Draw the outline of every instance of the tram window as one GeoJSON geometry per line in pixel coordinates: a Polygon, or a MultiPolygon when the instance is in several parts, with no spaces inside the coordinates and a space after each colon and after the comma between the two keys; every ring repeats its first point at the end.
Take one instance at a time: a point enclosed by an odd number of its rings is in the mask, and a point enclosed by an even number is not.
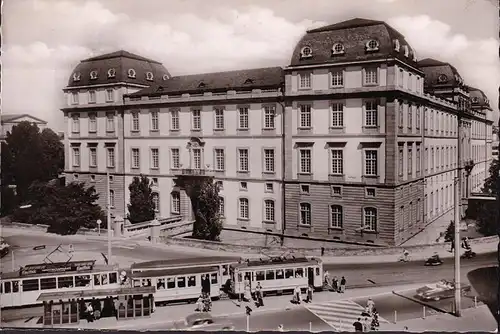
{"type": "Polygon", "coordinates": [[[180,288],[185,288],[186,286],[186,277],[177,277],[177,287],[180,288]]]}
{"type": "Polygon", "coordinates": [[[136,287],[140,287],[141,285],[141,280],[137,279],[133,281],[133,286],[136,287]]]}
{"type": "Polygon", "coordinates": [[[285,269],[285,278],[293,278],[294,276],[294,270],[292,269],[285,269]]]}
{"type": "Polygon", "coordinates": [[[142,279],[142,285],[143,287],[147,287],[151,286],[151,279],[142,279]]]}
{"type": "Polygon", "coordinates": [[[11,282],[5,282],[4,285],[4,289],[5,293],[11,293],[11,282]]]}
{"type": "Polygon", "coordinates": [[[175,287],[175,278],[170,277],[168,278],[167,279],[167,289],[174,289],[175,287]]]}
{"type": "Polygon", "coordinates": [[[222,275],[228,275],[229,273],[229,265],[223,265],[222,268],[223,270],[222,275]]]}
{"type": "Polygon", "coordinates": [[[89,275],[84,275],[80,276],[76,276],[75,279],[75,286],[79,287],[83,287],[91,285],[90,284],[91,276],[89,275]]]}
{"type": "Polygon", "coordinates": [[[319,267],[316,267],[315,270],[315,275],[318,276],[320,275],[320,271],[319,267]]]}
{"type": "Polygon", "coordinates": [[[97,285],[101,285],[100,276],[100,274],[94,274],[94,285],[99,286],[97,285]]]}
{"type": "Polygon", "coordinates": [[[73,281],[73,276],[61,276],[63,277],[58,277],[58,288],[72,288],[74,284],[73,281]]]}
{"type": "Polygon", "coordinates": [[[240,273],[242,272],[238,273],[238,282],[242,282],[242,273],[240,273]]]}
{"type": "Polygon", "coordinates": [[[196,276],[188,276],[188,287],[192,287],[196,286],[196,276]]]}
{"type": "Polygon", "coordinates": [[[297,278],[301,278],[305,276],[304,275],[303,268],[297,268],[295,272],[296,273],[295,277],[297,278]]]}
{"type": "Polygon", "coordinates": [[[118,283],[117,282],[117,274],[116,272],[113,272],[109,273],[109,283],[112,284],[118,283]]]}
{"type": "Polygon", "coordinates": [[[275,278],[275,274],[274,270],[266,270],[266,280],[274,280],[275,278]]]}
{"type": "Polygon", "coordinates": [[[16,293],[19,292],[19,281],[15,280],[17,281],[12,281],[12,292],[16,293]]]}
{"type": "Polygon", "coordinates": [[[22,285],[23,283],[23,292],[30,291],[35,291],[39,290],[39,280],[37,279],[30,279],[26,280],[23,280],[22,285]]]}
{"type": "Polygon", "coordinates": [[[284,274],[283,269],[277,269],[276,272],[276,279],[282,279],[284,278],[284,274]]]}
{"type": "Polygon", "coordinates": [[[50,277],[52,278],[43,278],[40,280],[40,284],[41,290],[45,290],[56,289],[57,287],[56,282],[56,278],[54,277],[50,277]]]}
{"type": "Polygon", "coordinates": [[[158,279],[157,280],[157,289],[161,290],[165,289],[165,280],[164,278],[160,278],[158,279]]]}
{"type": "Polygon", "coordinates": [[[101,274],[101,279],[102,285],[107,285],[108,283],[108,275],[106,274],[101,274]]]}
{"type": "Polygon", "coordinates": [[[256,281],[264,281],[265,279],[265,272],[263,271],[256,271],[255,276],[256,274],[256,281]]]}
{"type": "Polygon", "coordinates": [[[211,276],[211,284],[217,284],[218,282],[218,278],[216,273],[212,273],[211,276]]]}

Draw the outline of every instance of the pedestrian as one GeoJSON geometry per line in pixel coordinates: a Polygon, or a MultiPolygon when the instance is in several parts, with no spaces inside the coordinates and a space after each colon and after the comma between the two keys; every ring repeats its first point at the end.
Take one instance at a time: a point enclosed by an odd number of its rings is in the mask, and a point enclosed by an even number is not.
{"type": "Polygon", "coordinates": [[[332,289],[334,292],[338,292],[339,288],[338,283],[338,279],[335,275],[332,281],[332,289]]]}
{"type": "Polygon", "coordinates": [[[256,306],[259,307],[264,306],[263,299],[263,295],[262,288],[260,282],[257,283],[255,294],[256,292],[256,297],[257,301],[256,302],[256,306]]]}
{"type": "Polygon", "coordinates": [[[93,304],[89,302],[87,305],[87,310],[86,308],[87,314],[87,318],[88,322],[93,322],[94,318],[94,311],[92,305],[93,304]]]}
{"type": "Polygon", "coordinates": [[[340,283],[340,288],[339,292],[342,293],[346,292],[345,291],[346,285],[346,280],[344,276],[342,276],[340,283]]]}
{"type": "Polygon", "coordinates": [[[371,325],[371,330],[373,331],[377,329],[378,329],[379,326],[378,313],[375,311],[374,310],[371,325]]]}
{"type": "Polygon", "coordinates": [[[363,326],[361,322],[361,318],[358,318],[357,321],[354,322],[353,325],[355,332],[363,332],[363,326]]]}
{"type": "Polygon", "coordinates": [[[365,317],[362,324],[363,330],[363,332],[368,332],[371,324],[367,317],[365,317]]]}
{"type": "Polygon", "coordinates": [[[370,315],[374,314],[373,313],[373,309],[374,311],[375,304],[371,297],[370,297],[367,302],[367,310],[370,315]]]}
{"type": "Polygon", "coordinates": [[[300,304],[301,302],[301,291],[299,286],[295,286],[297,287],[294,290],[294,294],[293,298],[292,303],[300,304]]]}
{"type": "Polygon", "coordinates": [[[307,297],[306,302],[308,303],[312,302],[313,294],[313,290],[312,285],[309,285],[307,289],[307,297]]]}
{"type": "Polygon", "coordinates": [[[329,279],[330,279],[329,272],[326,270],[324,273],[324,281],[326,286],[328,286],[330,284],[329,279]]]}

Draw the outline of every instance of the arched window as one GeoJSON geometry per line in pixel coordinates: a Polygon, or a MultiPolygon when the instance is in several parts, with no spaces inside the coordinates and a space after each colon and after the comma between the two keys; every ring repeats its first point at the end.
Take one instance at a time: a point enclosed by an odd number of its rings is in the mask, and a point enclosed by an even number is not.
{"type": "Polygon", "coordinates": [[[275,222],[275,204],[273,200],[265,200],[265,221],[270,222],[275,222]]]}
{"type": "Polygon", "coordinates": [[[77,72],[73,74],[73,81],[80,81],[81,77],[81,74],[78,72],[77,72]]]}
{"type": "Polygon", "coordinates": [[[343,44],[339,43],[337,43],[333,45],[332,52],[334,54],[343,54],[345,52],[345,48],[343,44]]]}
{"type": "Polygon", "coordinates": [[[166,74],[164,74],[162,78],[164,80],[168,80],[169,78],[170,77],[166,74]]]}
{"type": "Polygon", "coordinates": [[[115,194],[114,190],[109,190],[109,204],[111,208],[114,208],[115,206],[115,194]]]}
{"type": "Polygon", "coordinates": [[[398,52],[400,51],[400,43],[398,39],[395,39],[394,42],[394,50],[398,52]]]}
{"type": "Polygon", "coordinates": [[[112,68],[108,70],[107,75],[108,73],[108,78],[114,78],[116,75],[116,70],[113,68],[112,68]]]}
{"type": "Polygon", "coordinates": [[[159,194],[155,192],[152,195],[153,203],[155,212],[159,212],[160,207],[159,204],[160,206],[159,199],[159,194]]]}
{"type": "Polygon", "coordinates": [[[240,198],[239,201],[239,218],[242,219],[249,219],[249,200],[246,198],[240,198]]]}
{"type": "Polygon", "coordinates": [[[174,214],[180,214],[180,194],[177,192],[173,192],[171,195],[171,213],[174,214]]]}
{"type": "Polygon", "coordinates": [[[330,208],[330,216],[331,218],[330,225],[332,228],[336,228],[340,229],[343,228],[343,210],[342,206],[338,205],[331,205],[330,208]]]}
{"type": "Polygon", "coordinates": [[[153,81],[153,77],[154,77],[152,72],[146,72],[146,80],[151,81],[153,81]]]}
{"type": "Polygon", "coordinates": [[[95,70],[94,70],[90,72],[90,79],[94,80],[97,79],[98,75],[98,72],[95,70]]]}
{"type": "Polygon", "coordinates": [[[312,57],[312,51],[311,47],[307,46],[306,46],[301,49],[301,57],[303,58],[307,58],[312,57]]]}
{"type": "Polygon", "coordinates": [[[376,40],[371,40],[367,42],[366,46],[366,50],[369,51],[375,51],[379,50],[379,42],[376,40]]]}
{"type": "Polygon", "coordinates": [[[311,225],[311,205],[308,203],[300,203],[300,224],[303,225],[311,225]]]}
{"type": "Polygon", "coordinates": [[[363,209],[363,226],[365,227],[365,231],[377,231],[377,209],[372,207],[368,207],[363,209]]]}
{"type": "Polygon", "coordinates": [[[131,78],[136,78],[136,71],[133,69],[129,69],[128,72],[128,77],[131,78]]]}

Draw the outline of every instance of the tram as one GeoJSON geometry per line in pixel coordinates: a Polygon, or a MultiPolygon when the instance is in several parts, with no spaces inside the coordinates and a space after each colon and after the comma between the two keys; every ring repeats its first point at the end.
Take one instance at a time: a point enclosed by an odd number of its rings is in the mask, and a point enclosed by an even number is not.
{"type": "Polygon", "coordinates": [[[223,283],[230,279],[230,266],[243,260],[239,257],[221,256],[216,256],[214,257],[198,257],[183,259],[157,260],[132,264],[131,269],[132,274],[145,271],[188,268],[205,267],[217,267],[218,269],[220,279],[223,283]]]}
{"type": "Polygon", "coordinates": [[[323,268],[322,261],[316,258],[296,257],[287,258],[283,257],[278,257],[274,258],[253,260],[248,260],[232,266],[231,275],[231,292],[237,295],[245,293],[245,285],[249,285],[252,292],[259,282],[261,286],[261,290],[264,294],[275,293],[280,294],[286,292],[291,292],[297,287],[304,289],[311,285],[315,289],[322,289],[323,285],[323,268]]]}
{"type": "Polygon", "coordinates": [[[88,290],[97,291],[101,289],[107,289],[120,288],[119,273],[117,269],[110,266],[95,266],[95,260],[88,261],[80,261],[56,263],[27,265],[15,272],[5,273],[0,276],[0,303],[2,308],[29,306],[40,304],[43,302],[37,300],[41,293],[62,292],[76,292],[88,290]]]}
{"type": "Polygon", "coordinates": [[[198,299],[202,290],[202,279],[205,278],[209,280],[210,284],[210,295],[211,299],[216,299],[220,298],[221,291],[220,268],[216,266],[208,267],[202,267],[192,266],[194,267],[153,270],[145,270],[133,272],[130,276],[133,287],[145,287],[152,286],[156,288],[154,295],[154,301],[158,304],[165,304],[170,302],[183,301],[190,301],[198,299]]]}

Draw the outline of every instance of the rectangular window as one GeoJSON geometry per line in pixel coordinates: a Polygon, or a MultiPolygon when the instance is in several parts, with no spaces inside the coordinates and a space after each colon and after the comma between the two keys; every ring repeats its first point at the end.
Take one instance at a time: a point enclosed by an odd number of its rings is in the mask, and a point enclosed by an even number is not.
{"type": "Polygon", "coordinates": [[[331,228],[335,228],[339,229],[343,228],[343,211],[341,206],[337,205],[332,205],[330,208],[331,219],[330,224],[331,228]]]}
{"type": "Polygon", "coordinates": [[[300,203],[300,224],[303,225],[311,225],[311,205],[308,203],[300,203]]]}
{"type": "Polygon", "coordinates": [[[78,114],[73,114],[72,117],[72,132],[75,133],[79,133],[80,131],[80,119],[78,114]]]}
{"type": "Polygon", "coordinates": [[[410,103],[408,106],[408,122],[407,126],[410,131],[413,127],[413,107],[410,103]]]}
{"type": "Polygon", "coordinates": [[[114,93],[113,89],[107,89],[106,92],[106,101],[109,102],[114,102],[114,93]]]}
{"type": "Polygon", "coordinates": [[[80,165],[80,148],[78,147],[73,147],[73,167],[79,167],[80,165]]]}
{"type": "Polygon", "coordinates": [[[140,113],[136,111],[131,113],[132,117],[132,131],[140,131],[139,114],[140,113]]]}
{"type": "Polygon", "coordinates": [[[90,114],[89,115],[89,133],[96,133],[97,131],[97,123],[96,114],[92,113],[90,114]]]}
{"type": "Polygon", "coordinates": [[[378,170],[378,151],[376,150],[366,150],[365,153],[365,175],[368,176],[377,176],[378,170]]]}
{"type": "Polygon", "coordinates": [[[244,130],[248,129],[249,125],[249,112],[247,107],[240,107],[239,110],[238,120],[239,119],[238,125],[239,129],[244,129],[244,130]]]}
{"type": "Polygon", "coordinates": [[[132,151],[132,168],[140,168],[140,153],[139,148],[133,148],[132,151]]]}
{"type": "Polygon", "coordinates": [[[171,168],[176,169],[180,168],[180,150],[177,148],[172,148],[171,151],[171,168]]]}
{"type": "Polygon", "coordinates": [[[199,109],[195,109],[193,110],[192,111],[192,129],[195,130],[201,130],[201,110],[199,109]]]}
{"type": "Polygon", "coordinates": [[[22,281],[22,288],[23,292],[31,291],[35,291],[39,290],[39,280],[37,279],[27,279],[22,281]]]}
{"type": "Polygon", "coordinates": [[[310,73],[302,73],[300,74],[299,75],[299,87],[300,89],[304,89],[311,88],[311,82],[312,74],[310,73]]]}
{"type": "Polygon", "coordinates": [[[240,198],[239,201],[239,218],[242,219],[249,219],[249,202],[247,198],[240,198]]]}
{"type": "Polygon", "coordinates": [[[159,167],[159,149],[157,148],[152,148],[151,151],[151,168],[154,169],[158,169],[159,167]]]}
{"type": "Polygon", "coordinates": [[[158,131],[159,129],[159,112],[157,111],[152,111],[151,114],[151,130],[154,131],[158,131]]]}
{"type": "Polygon", "coordinates": [[[364,214],[363,221],[364,219],[363,225],[367,231],[377,231],[377,210],[374,208],[365,208],[364,210],[364,214]]]}
{"type": "Polygon", "coordinates": [[[403,128],[404,122],[404,104],[401,102],[399,105],[399,113],[398,122],[398,126],[400,129],[403,128]]]}
{"type": "Polygon", "coordinates": [[[366,101],[365,104],[365,126],[370,127],[374,127],[378,126],[378,103],[375,101],[366,101]]]}
{"type": "Polygon", "coordinates": [[[238,149],[238,171],[241,172],[248,172],[249,170],[249,153],[248,149],[238,149]]]}
{"type": "Polygon", "coordinates": [[[89,148],[90,162],[90,167],[97,167],[97,148],[95,147],[91,147],[89,148]]]}
{"type": "Polygon", "coordinates": [[[89,94],[89,103],[96,103],[96,92],[92,90],[88,92],[89,94]]]}
{"type": "Polygon", "coordinates": [[[274,201],[270,200],[266,200],[265,203],[265,221],[272,222],[276,221],[275,220],[275,206],[274,201]]]}
{"type": "Polygon", "coordinates": [[[215,130],[223,130],[224,128],[224,110],[221,108],[216,108],[214,112],[215,112],[215,130]]]}
{"type": "Polygon", "coordinates": [[[178,192],[174,192],[171,194],[172,206],[172,213],[179,214],[180,212],[180,195],[178,192]]]}
{"type": "Polygon", "coordinates": [[[106,116],[107,120],[106,127],[107,132],[114,132],[115,130],[115,124],[114,117],[114,113],[107,113],[106,116]]]}
{"type": "Polygon", "coordinates": [[[331,107],[332,119],[332,127],[335,128],[339,128],[344,126],[343,119],[343,103],[332,103],[331,107]]]}
{"type": "Polygon", "coordinates": [[[115,195],[114,190],[110,190],[109,193],[109,199],[110,207],[113,208],[115,207],[115,195]]]}
{"type": "Polygon", "coordinates": [[[435,156],[434,147],[432,147],[431,150],[431,166],[430,168],[432,173],[434,171],[435,165],[435,156]]]}
{"type": "Polygon", "coordinates": [[[216,149],[215,150],[215,169],[219,171],[224,171],[225,169],[225,154],[224,149],[218,148],[216,149]]]}
{"type": "Polygon", "coordinates": [[[337,70],[331,72],[331,86],[334,87],[342,87],[344,84],[344,75],[343,70],[337,70]]]}
{"type": "Polygon", "coordinates": [[[343,150],[339,149],[332,149],[331,152],[331,173],[334,175],[343,175],[343,150]]]}
{"type": "Polygon", "coordinates": [[[365,85],[373,85],[378,83],[378,69],[376,68],[365,68],[364,73],[365,71],[365,85]]]}
{"type": "Polygon", "coordinates": [[[420,167],[421,161],[421,153],[420,144],[417,144],[416,147],[416,173],[418,174],[420,173],[421,165],[420,167]]]}
{"type": "Polygon", "coordinates": [[[420,106],[417,106],[416,111],[416,129],[418,130],[420,129],[421,117],[421,113],[420,115],[421,111],[420,106]]]}
{"type": "Polygon", "coordinates": [[[76,92],[74,92],[70,95],[72,95],[72,104],[79,104],[79,94],[76,92]]]}
{"type": "Polygon", "coordinates": [[[413,172],[413,152],[412,148],[408,148],[408,175],[410,175],[411,176],[413,172]]]}
{"type": "Polygon", "coordinates": [[[275,127],[275,121],[276,107],[274,106],[265,106],[264,109],[264,128],[267,129],[274,129],[275,127]]]}
{"type": "Polygon", "coordinates": [[[311,173],[312,153],[310,149],[300,149],[299,152],[299,173],[305,174],[309,174],[311,173]]]}
{"type": "Polygon", "coordinates": [[[107,167],[110,168],[114,168],[115,166],[115,151],[114,147],[108,147],[107,150],[107,167]]]}
{"type": "Polygon", "coordinates": [[[192,149],[193,159],[193,168],[196,169],[201,169],[202,167],[202,162],[201,149],[197,148],[193,148],[195,149],[192,149]]]}
{"type": "Polygon", "coordinates": [[[301,128],[310,128],[311,126],[311,105],[300,105],[299,107],[300,119],[300,123],[299,123],[301,128]]]}
{"type": "Polygon", "coordinates": [[[404,81],[404,70],[402,69],[399,70],[398,85],[401,87],[403,87],[404,81]]]}
{"type": "Polygon", "coordinates": [[[404,147],[403,145],[399,145],[398,154],[398,168],[399,176],[403,176],[404,170],[404,147]]]}
{"type": "Polygon", "coordinates": [[[425,173],[429,172],[428,171],[428,162],[430,161],[429,156],[429,149],[427,148],[425,148],[425,173]]]}
{"type": "Polygon", "coordinates": [[[171,130],[177,131],[178,129],[179,131],[179,125],[180,127],[179,120],[179,110],[171,110],[171,130]]]}
{"type": "Polygon", "coordinates": [[[264,149],[264,171],[270,173],[274,173],[275,171],[275,154],[274,149],[264,149]]]}

